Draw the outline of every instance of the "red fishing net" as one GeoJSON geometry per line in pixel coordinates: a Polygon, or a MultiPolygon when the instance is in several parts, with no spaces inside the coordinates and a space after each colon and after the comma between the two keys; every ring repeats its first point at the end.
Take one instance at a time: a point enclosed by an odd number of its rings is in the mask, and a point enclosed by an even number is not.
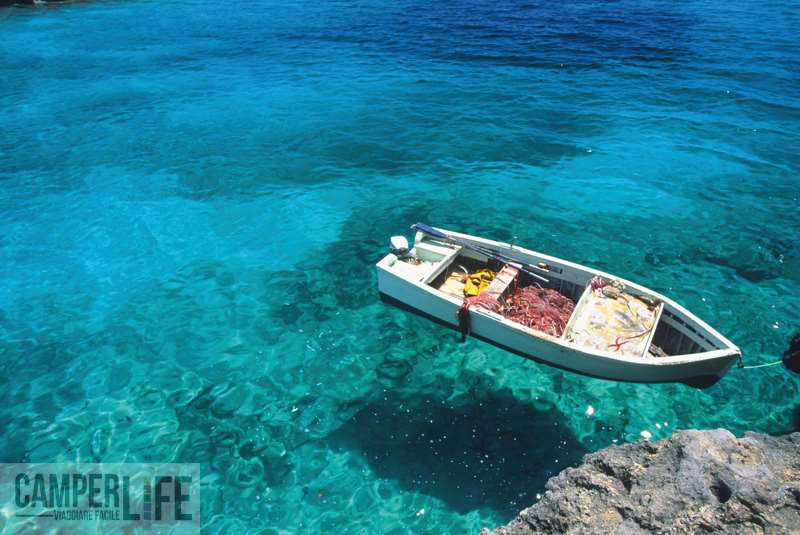
{"type": "Polygon", "coordinates": [[[554,336],[561,336],[575,307],[575,303],[567,297],[552,289],[544,289],[532,286],[518,289],[506,299],[505,305],[502,313],[507,319],[554,336]]]}
{"type": "Polygon", "coordinates": [[[485,292],[475,296],[469,297],[465,297],[462,307],[468,309],[472,306],[479,306],[490,311],[502,314],[503,304],[494,297],[485,292]]]}
{"type": "Polygon", "coordinates": [[[470,307],[477,306],[501,314],[509,320],[554,336],[561,336],[575,307],[575,303],[567,297],[552,289],[544,289],[532,286],[518,288],[502,302],[498,301],[485,292],[477,296],[465,298],[459,313],[459,325],[464,336],[470,333],[471,325],[468,311],[470,307]]]}

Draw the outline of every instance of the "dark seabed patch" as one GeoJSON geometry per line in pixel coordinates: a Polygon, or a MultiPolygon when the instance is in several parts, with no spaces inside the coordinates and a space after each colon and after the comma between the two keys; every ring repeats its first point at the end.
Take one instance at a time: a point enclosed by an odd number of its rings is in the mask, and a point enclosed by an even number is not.
{"type": "Polygon", "coordinates": [[[484,507],[492,508],[500,515],[507,516],[534,500],[536,494],[544,491],[544,484],[553,472],[542,467],[568,466],[577,462],[587,451],[571,433],[555,407],[535,408],[518,400],[507,390],[489,390],[478,382],[467,394],[452,397],[403,395],[390,391],[364,407],[328,438],[334,447],[359,451],[379,477],[397,480],[402,487],[437,497],[456,510],[464,513],[484,507]]]}

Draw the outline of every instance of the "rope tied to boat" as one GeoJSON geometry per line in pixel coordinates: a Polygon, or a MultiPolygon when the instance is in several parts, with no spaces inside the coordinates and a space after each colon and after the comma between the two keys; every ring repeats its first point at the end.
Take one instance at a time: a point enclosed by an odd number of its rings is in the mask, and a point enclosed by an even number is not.
{"type": "Polygon", "coordinates": [[[501,313],[502,309],[501,303],[486,293],[484,293],[474,296],[465,297],[458,312],[458,318],[459,328],[462,335],[462,342],[465,341],[467,335],[471,334],[471,319],[469,313],[469,308],[476,305],[494,312],[501,313]]]}
{"type": "Polygon", "coordinates": [[[764,364],[757,365],[753,365],[745,366],[743,362],[740,357],[738,368],[741,369],[752,369],[772,366],[783,363],[783,360],[780,360],[764,364]]]}

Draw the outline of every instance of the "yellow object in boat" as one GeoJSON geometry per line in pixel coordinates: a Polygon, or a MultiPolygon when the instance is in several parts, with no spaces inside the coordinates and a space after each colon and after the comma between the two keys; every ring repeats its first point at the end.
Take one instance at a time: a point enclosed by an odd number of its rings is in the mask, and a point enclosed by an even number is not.
{"type": "Polygon", "coordinates": [[[489,285],[496,275],[496,272],[487,269],[483,269],[467,275],[467,280],[464,289],[464,295],[469,297],[472,296],[476,296],[482,293],[489,285]]]}

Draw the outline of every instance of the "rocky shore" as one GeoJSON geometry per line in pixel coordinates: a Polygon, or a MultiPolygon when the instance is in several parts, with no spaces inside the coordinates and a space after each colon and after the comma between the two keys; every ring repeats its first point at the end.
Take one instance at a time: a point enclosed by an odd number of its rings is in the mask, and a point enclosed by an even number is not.
{"type": "Polygon", "coordinates": [[[580,467],[566,469],[548,481],[545,493],[539,502],[522,512],[508,525],[492,530],[484,529],[480,535],[587,534],[671,534],[694,533],[743,535],[750,534],[800,534],[800,432],[778,437],[749,433],[740,439],[723,429],[704,431],[690,430],[677,432],[665,440],[613,446],[585,456],[580,467]]]}

